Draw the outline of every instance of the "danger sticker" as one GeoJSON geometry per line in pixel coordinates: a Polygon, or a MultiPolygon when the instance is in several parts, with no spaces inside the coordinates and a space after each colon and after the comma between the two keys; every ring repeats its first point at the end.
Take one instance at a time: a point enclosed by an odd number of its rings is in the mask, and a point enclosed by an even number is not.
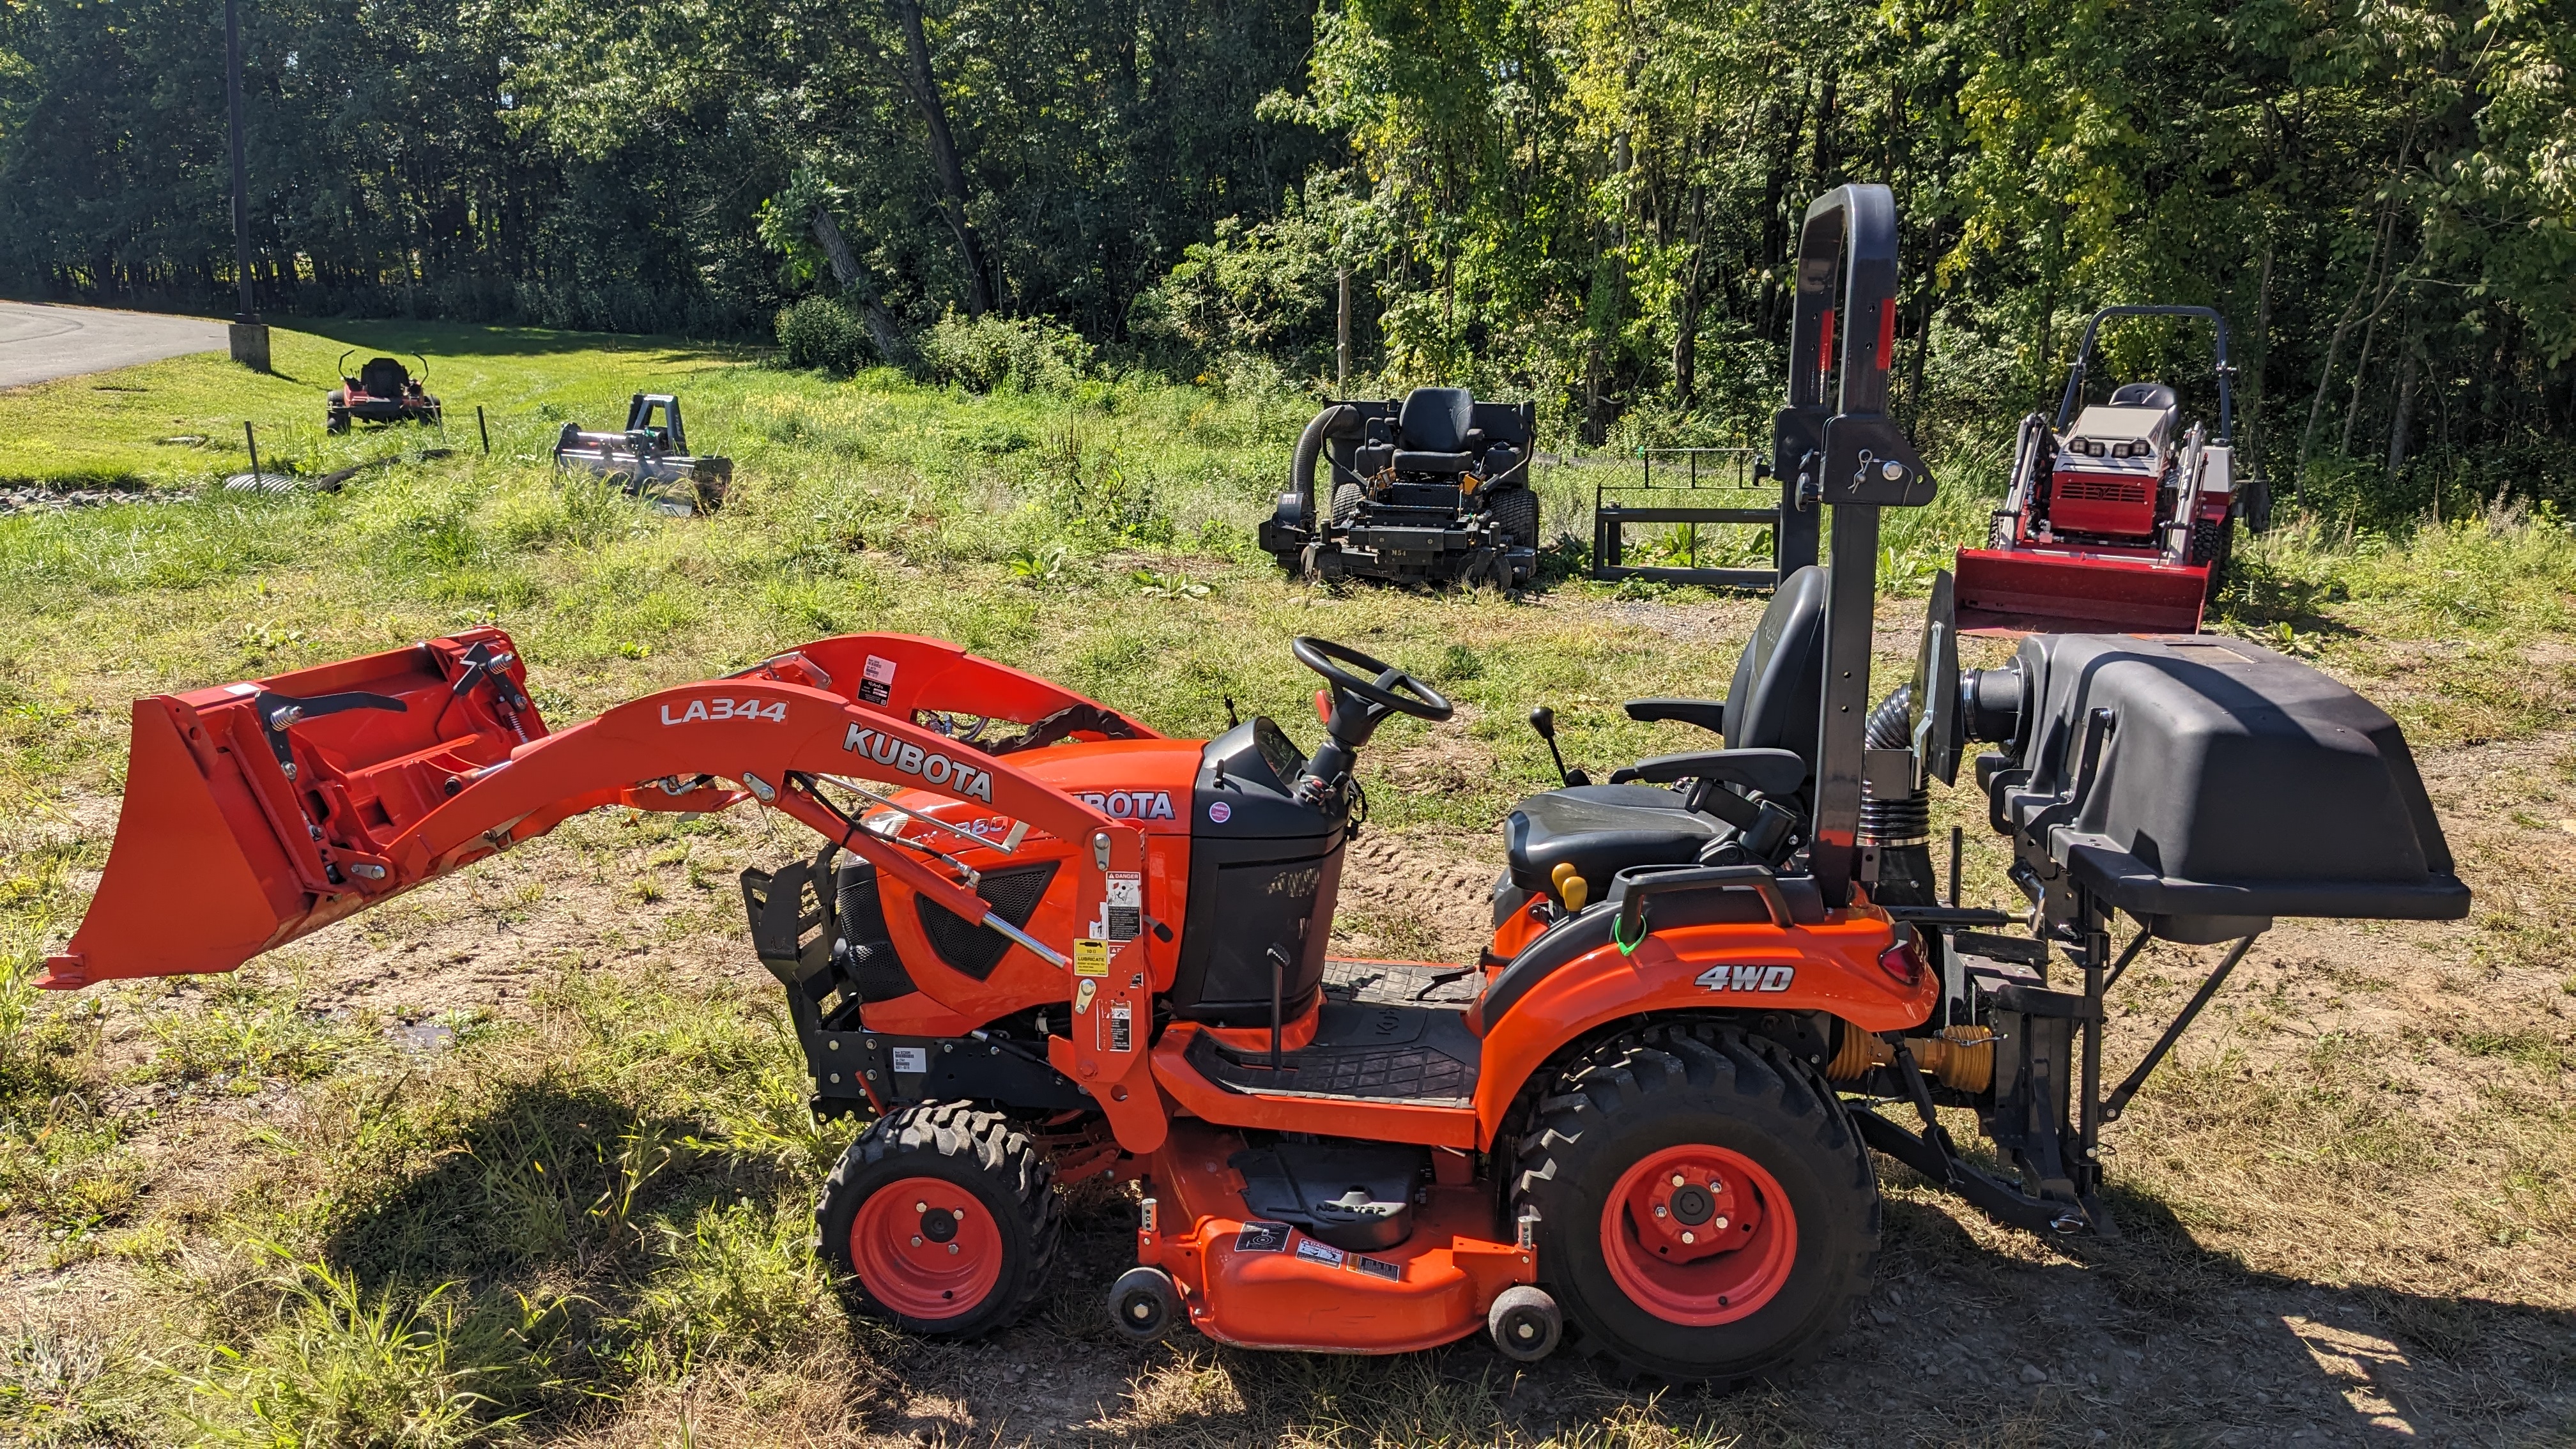
{"type": "Polygon", "coordinates": [[[1300,1238],[1296,1244],[1296,1256],[1332,1267],[1341,1267],[1348,1255],[1344,1251],[1316,1241],[1310,1238],[1300,1238]]]}
{"type": "Polygon", "coordinates": [[[1132,1006],[1123,1000],[1113,1004],[1109,1012],[1110,1042],[1108,1050],[1113,1053],[1126,1053],[1132,1050],[1133,1044],[1132,1036],[1133,1014],[1132,1006]]]}
{"type": "Polygon", "coordinates": [[[1082,937],[1074,942],[1074,971],[1077,976],[1092,977],[1106,977],[1109,973],[1109,941],[1082,937]]]}
{"type": "Polygon", "coordinates": [[[1110,941],[1122,942],[1131,940],[1141,933],[1142,873],[1133,871],[1108,872],[1103,935],[1110,941]]]}
{"type": "Polygon", "coordinates": [[[1255,1220],[1245,1222],[1239,1231],[1235,1247],[1238,1252],[1278,1253],[1288,1251],[1292,1230],[1289,1224],[1255,1220]]]}
{"type": "Polygon", "coordinates": [[[896,677],[897,663],[876,655],[868,655],[857,691],[860,701],[882,706],[890,701],[891,686],[896,677]]]}

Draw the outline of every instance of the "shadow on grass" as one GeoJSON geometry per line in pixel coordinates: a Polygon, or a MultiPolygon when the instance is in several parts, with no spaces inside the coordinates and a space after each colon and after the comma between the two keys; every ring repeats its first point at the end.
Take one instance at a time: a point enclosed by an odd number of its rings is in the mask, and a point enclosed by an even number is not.
{"type": "Polygon", "coordinates": [[[758,355],[755,347],[668,336],[595,333],[553,329],[422,321],[276,318],[276,324],[363,352],[373,351],[401,356],[418,352],[432,356],[532,358],[579,353],[654,354],[659,362],[737,363],[758,355]]]}

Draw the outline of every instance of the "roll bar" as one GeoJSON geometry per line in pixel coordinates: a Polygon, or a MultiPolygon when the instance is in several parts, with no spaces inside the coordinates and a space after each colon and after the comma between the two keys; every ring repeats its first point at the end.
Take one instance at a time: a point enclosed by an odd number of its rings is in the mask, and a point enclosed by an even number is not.
{"type": "Polygon", "coordinates": [[[1827,604],[1823,701],[1809,837],[1812,869],[1828,906],[1846,904],[1858,864],[1858,831],[1881,508],[1928,505],[1938,486],[1887,409],[1897,318],[1898,235],[1892,192],[1882,184],[1852,184],[1820,196],[1808,207],[1800,234],[1787,403],[1775,416],[1774,467],[1780,478],[1793,479],[1798,511],[1783,513],[1784,544],[1794,515],[1802,525],[1804,554],[1794,561],[1784,546],[1782,571],[1815,562],[1820,505],[1834,510],[1827,604]],[[1838,370],[1838,388],[1830,411],[1825,402],[1827,371],[1838,370]],[[1841,321],[1839,368],[1834,369],[1837,319],[1841,321]]]}
{"type": "Polygon", "coordinates": [[[2098,329],[2106,318],[2130,316],[2170,316],[2204,318],[2212,323],[2215,330],[2215,373],[2220,413],[2217,445],[2232,446],[2232,368],[2228,359],[2228,331],[2225,317],[2213,308],[2187,305],[2118,305],[2099,309],[2088,323],[2068,375],[2054,425],[2055,433],[2064,434],[2080,395],[2098,329]]]}

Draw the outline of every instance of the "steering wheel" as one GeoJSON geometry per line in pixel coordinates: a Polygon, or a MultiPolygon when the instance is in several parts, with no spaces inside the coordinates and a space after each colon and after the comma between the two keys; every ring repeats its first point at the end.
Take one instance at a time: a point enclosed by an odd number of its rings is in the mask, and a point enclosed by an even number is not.
{"type": "Polygon", "coordinates": [[[1454,705],[1430,686],[1402,671],[1344,645],[1313,637],[1302,636],[1292,639],[1292,652],[1297,660],[1337,688],[1381,708],[1433,722],[1446,721],[1454,712],[1454,705]],[[1373,680],[1351,673],[1343,663],[1373,673],[1373,680]]]}

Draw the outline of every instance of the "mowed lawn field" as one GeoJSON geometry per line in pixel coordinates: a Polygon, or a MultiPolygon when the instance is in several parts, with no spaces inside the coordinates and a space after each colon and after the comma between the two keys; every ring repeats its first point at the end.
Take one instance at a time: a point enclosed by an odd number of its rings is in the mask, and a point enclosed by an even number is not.
{"type": "MultiPolygon", "coordinates": [[[[2508,511],[2383,539],[2297,522],[2252,541],[2210,627],[2255,636],[2352,682],[2405,724],[2478,907],[2460,924],[2282,923],[2109,1135],[2118,1241],[2065,1243],[1996,1227],[1882,1158],[1889,1249],[1868,1308],[1812,1367],[1734,1396],[1603,1379],[1574,1354],[1518,1370],[1475,1341],[1397,1360],[1322,1358],[1116,1340],[1099,1305],[1133,1240],[1124,1192],[1078,1184],[1059,1283],[1024,1323],[980,1344],[914,1342],[851,1317],[811,1249],[813,1193],[856,1127],[815,1124],[776,988],[747,949],[736,875],[806,848],[791,826],[748,809],[698,820],[597,814],[225,976],[36,993],[29,982],[85,910],[118,819],[129,700],[394,647],[477,622],[510,628],[555,723],[839,631],[936,634],[1105,699],[1176,735],[1221,729],[1229,702],[1313,733],[1291,635],[1335,637],[1420,672],[1461,702],[1448,725],[1390,724],[1362,761],[1374,813],[1346,868],[1340,944],[1364,953],[1472,960],[1510,801],[1554,779],[1524,713],[1552,704],[1569,761],[1602,766],[1692,743],[1619,714],[1629,696],[1721,693],[1759,599],[1562,579],[1526,597],[1317,588],[1286,579],[1251,546],[1312,400],[1278,387],[1098,377],[1061,392],[966,395],[879,373],[839,382],[698,344],[476,328],[318,324],[279,335],[273,380],[201,356],[0,394],[0,483],[137,489],[162,502],[0,517],[0,1440],[41,1445],[896,1445],[2569,1444],[2576,1432],[2576,540],[2556,518],[2508,511]],[[713,518],[666,519],[546,464],[562,421],[612,428],[635,390],[680,391],[696,448],[738,460],[733,497],[713,518]],[[320,393],[345,348],[425,353],[448,428],[322,436],[320,393]],[[336,493],[226,494],[251,419],[269,468],[367,467],[336,493]]],[[[1940,506],[1890,525],[1880,689],[1903,677],[1929,570],[1982,521],[1983,499],[1957,479],[1940,506]]],[[[2112,1069],[2138,1058],[2217,952],[2156,946],[2113,995],[2112,1069]]],[[[2006,903],[2003,854],[1972,791],[1936,796],[1937,824],[1966,826],[1968,900],[2006,903]]],[[[1547,532],[1589,536],[1590,469],[1543,473],[1547,532]]]]}

